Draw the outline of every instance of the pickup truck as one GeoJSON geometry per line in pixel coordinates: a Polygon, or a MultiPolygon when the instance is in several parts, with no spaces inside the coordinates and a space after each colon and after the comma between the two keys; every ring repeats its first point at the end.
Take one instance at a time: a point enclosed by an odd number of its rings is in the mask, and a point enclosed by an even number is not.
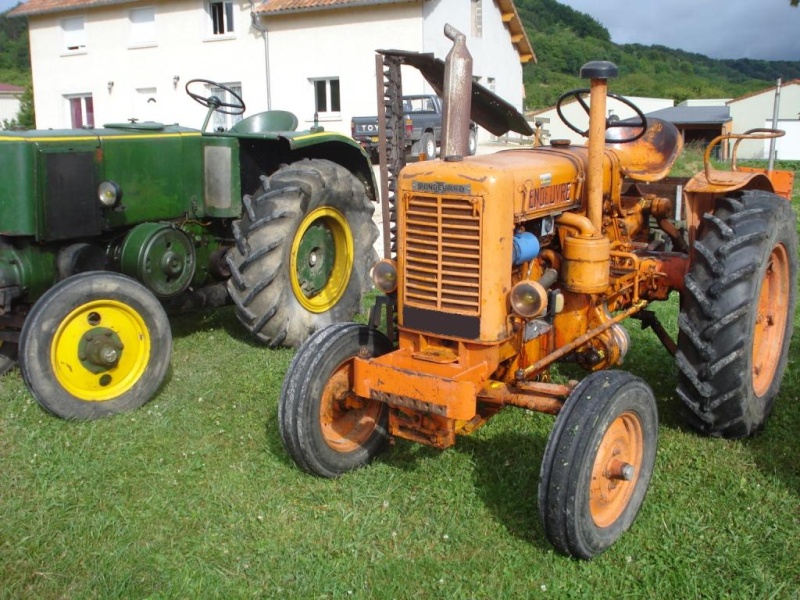
{"type": "MultiPolygon", "coordinates": [[[[404,113],[404,137],[406,153],[415,156],[424,155],[424,159],[432,159],[436,157],[436,151],[441,142],[442,124],[442,99],[435,95],[408,95],[403,97],[404,113]]],[[[377,156],[379,137],[379,127],[377,115],[369,117],[352,117],[351,126],[352,137],[373,157],[377,156]]],[[[477,146],[477,132],[475,123],[471,123],[469,135],[469,155],[475,154],[477,146]]]]}

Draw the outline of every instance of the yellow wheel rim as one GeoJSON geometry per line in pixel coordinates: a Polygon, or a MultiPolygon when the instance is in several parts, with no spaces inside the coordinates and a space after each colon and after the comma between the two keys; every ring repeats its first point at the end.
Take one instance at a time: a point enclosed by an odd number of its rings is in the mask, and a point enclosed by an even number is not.
{"type": "Polygon", "coordinates": [[[345,217],[336,209],[329,207],[322,207],[314,210],[306,216],[300,225],[293,241],[291,252],[290,274],[293,293],[303,307],[312,313],[321,313],[330,310],[344,295],[350,278],[354,257],[354,246],[352,233],[345,217]]]}
{"type": "Polygon", "coordinates": [[[129,305],[116,301],[104,299],[86,303],[73,310],[60,323],[53,337],[50,352],[51,364],[57,381],[68,393],[84,401],[106,401],[120,396],[130,390],[141,378],[147,369],[151,352],[151,335],[141,315],[129,305]],[[86,340],[91,339],[98,332],[110,331],[121,348],[116,349],[116,361],[110,366],[92,364],[85,354],[86,340]]]}

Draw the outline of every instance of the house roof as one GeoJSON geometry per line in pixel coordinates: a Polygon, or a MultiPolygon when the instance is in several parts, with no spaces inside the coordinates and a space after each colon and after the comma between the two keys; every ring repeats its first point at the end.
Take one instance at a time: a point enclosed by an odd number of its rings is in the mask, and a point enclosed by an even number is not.
{"type": "MultiPolygon", "coordinates": [[[[770,93],[776,90],[777,86],[773,86],[768,88],[761,90],[749,93],[739,97],[730,100],[726,103],[729,105],[742,100],[756,96],[766,93],[770,93]]],[[[796,85],[800,84],[800,79],[794,79],[782,83],[781,87],[783,88],[792,85],[796,85]]]]}
{"type": "MultiPolygon", "coordinates": [[[[263,0],[256,9],[257,13],[267,16],[276,16],[295,13],[375,6],[385,4],[394,4],[418,2],[422,0],[263,0]]],[[[520,61],[524,64],[532,60],[536,63],[536,59],[533,49],[513,0],[494,0],[501,14],[503,22],[508,30],[512,42],[520,57],[520,61]]]]}
{"type": "Polygon", "coordinates": [[[731,121],[730,110],[730,106],[676,106],[647,113],[647,117],[659,118],[677,125],[719,125],[731,121]]]}
{"type": "Polygon", "coordinates": [[[379,5],[384,4],[394,4],[418,2],[422,0],[265,0],[256,8],[256,12],[262,14],[285,14],[314,11],[379,5]]]}
{"type": "Polygon", "coordinates": [[[142,0],[30,0],[19,5],[6,14],[11,17],[31,16],[75,10],[120,4],[131,3],[140,3],[142,0]]]}
{"type": "Polygon", "coordinates": [[[18,86],[4,83],[0,83],[0,93],[23,93],[25,88],[18,86]]]}

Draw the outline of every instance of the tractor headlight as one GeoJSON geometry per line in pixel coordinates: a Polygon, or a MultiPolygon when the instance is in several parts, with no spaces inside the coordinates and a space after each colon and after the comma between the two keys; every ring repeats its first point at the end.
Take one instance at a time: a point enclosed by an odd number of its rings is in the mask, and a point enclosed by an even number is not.
{"type": "Polygon", "coordinates": [[[523,280],[514,285],[509,296],[510,303],[513,310],[516,314],[524,318],[534,318],[543,315],[547,310],[548,302],[547,293],[543,286],[538,282],[527,280],[523,280]]]}
{"type": "Polygon", "coordinates": [[[382,259],[372,268],[372,278],[377,288],[386,294],[393,293],[397,288],[398,277],[396,265],[394,261],[389,259],[382,259]]]}
{"type": "Polygon", "coordinates": [[[98,187],[98,199],[103,206],[110,208],[116,205],[121,200],[122,192],[118,184],[112,181],[107,180],[100,183],[98,187]]]}

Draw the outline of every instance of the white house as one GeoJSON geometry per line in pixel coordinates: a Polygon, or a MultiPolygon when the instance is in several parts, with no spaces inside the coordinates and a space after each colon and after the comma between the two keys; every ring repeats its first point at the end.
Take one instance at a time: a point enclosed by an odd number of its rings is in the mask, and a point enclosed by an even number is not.
{"type": "MultiPolygon", "coordinates": [[[[777,85],[769,88],[727,101],[733,122],[732,132],[739,133],[758,128],[771,128],[776,96],[777,85]]],[[[800,135],[800,129],[787,123],[800,120],[800,78],[782,84],[780,91],[780,98],[778,116],[780,129],[787,130],[787,137],[779,139],[777,148],[784,150],[778,152],[778,158],[795,159],[800,158],[792,149],[800,147],[800,140],[796,136],[800,135]]],[[[749,140],[741,142],[737,154],[738,159],[764,159],[768,157],[769,144],[761,140],[749,140]]]]}
{"type": "MultiPolygon", "coordinates": [[[[452,44],[442,33],[447,21],[468,36],[468,47],[473,56],[475,77],[519,109],[523,101],[522,66],[535,57],[512,0],[29,0],[9,14],[28,17],[37,128],[56,128],[90,126],[136,118],[200,127],[206,111],[185,94],[184,84],[198,77],[220,83],[240,92],[249,108],[244,116],[268,109],[287,109],[298,115],[301,128],[311,126],[316,112],[324,128],[349,134],[351,116],[376,114],[375,50],[388,48],[432,53],[443,59],[452,44]]],[[[404,93],[422,93],[431,91],[420,75],[404,71],[404,93]]],[[[230,126],[234,117],[217,116],[213,126],[230,126]]]]}
{"type": "Polygon", "coordinates": [[[11,121],[16,119],[20,109],[21,97],[25,89],[18,86],[8,84],[0,83],[0,129],[3,129],[3,121],[11,121]]]}

